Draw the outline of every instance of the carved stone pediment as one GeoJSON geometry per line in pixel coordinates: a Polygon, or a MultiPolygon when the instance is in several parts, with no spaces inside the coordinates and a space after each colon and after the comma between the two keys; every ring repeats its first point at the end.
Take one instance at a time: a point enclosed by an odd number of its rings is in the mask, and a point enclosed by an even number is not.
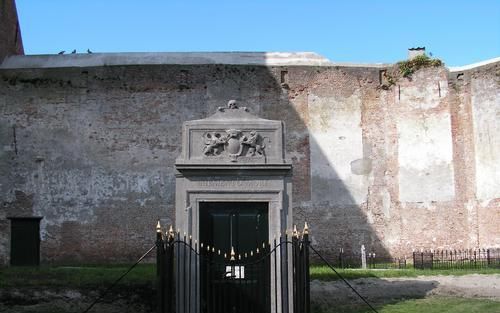
{"type": "Polygon", "coordinates": [[[215,114],[205,119],[188,121],[183,124],[183,150],[181,156],[177,159],[176,164],[231,164],[235,165],[248,164],[289,164],[285,159],[284,142],[284,126],[281,121],[261,119],[250,113],[248,108],[239,106],[236,101],[230,100],[226,107],[219,107],[215,114]]]}

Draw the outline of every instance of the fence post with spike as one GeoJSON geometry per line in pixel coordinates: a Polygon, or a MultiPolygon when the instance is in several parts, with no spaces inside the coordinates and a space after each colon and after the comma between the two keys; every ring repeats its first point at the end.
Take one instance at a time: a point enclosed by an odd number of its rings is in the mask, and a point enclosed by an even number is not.
{"type": "Polygon", "coordinates": [[[166,300],[165,301],[165,313],[173,312],[174,294],[174,243],[175,235],[172,226],[170,226],[169,230],[166,234],[166,249],[164,265],[165,269],[165,288],[163,288],[163,296],[166,300]]]}
{"type": "Polygon", "coordinates": [[[310,313],[310,283],[309,260],[309,247],[310,243],[309,238],[309,228],[307,222],[305,222],[303,233],[304,253],[304,259],[305,281],[305,298],[304,313],[310,313]]]}
{"type": "Polygon", "coordinates": [[[298,271],[297,271],[299,251],[298,247],[299,243],[298,242],[299,238],[298,237],[298,233],[296,225],[293,226],[292,239],[292,264],[293,268],[292,272],[293,290],[293,312],[298,312],[298,291],[299,289],[297,285],[298,281],[298,271]]]}
{"type": "Polygon", "coordinates": [[[156,258],[157,280],[157,288],[158,286],[157,295],[157,309],[158,313],[164,313],[164,299],[163,297],[165,285],[164,268],[163,264],[164,256],[164,247],[163,238],[160,221],[158,221],[156,228],[156,243],[157,253],[156,258]]]}

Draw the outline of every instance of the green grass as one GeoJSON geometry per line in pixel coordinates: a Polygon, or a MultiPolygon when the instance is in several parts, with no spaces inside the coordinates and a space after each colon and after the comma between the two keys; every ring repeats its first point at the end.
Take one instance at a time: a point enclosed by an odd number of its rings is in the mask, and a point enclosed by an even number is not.
{"type": "MultiPolygon", "coordinates": [[[[500,269],[488,268],[490,269],[478,269],[432,270],[399,269],[376,270],[350,269],[336,269],[345,279],[353,279],[370,277],[379,278],[406,277],[428,276],[441,275],[449,275],[458,276],[472,274],[500,274],[500,269]]],[[[316,279],[326,281],[338,280],[339,278],[329,267],[325,266],[314,265],[310,267],[311,279],[316,279]]]]}
{"type": "MultiPolygon", "coordinates": [[[[85,265],[83,266],[51,266],[29,267],[8,267],[0,268],[0,288],[5,287],[36,287],[43,286],[85,288],[90,288],[110,285],[125,272],[126,272],[130,265],[85,265]]],[[[454,270],[416,270],[412,269],[400,270],[395,269],[383,270],[338,269],[338,272],[347,279],[352,279],[370,277],[378,278],[401,277],[415,277],[423,275],[427,276],[432,275],[450,275],[485,274],[500,274],[500,269],[482,269],[474,270],[470,269],[454,270]]],[[[154,283],[156,267],[155,264],[140,264],[130,272],[119,284],[123,286],[130,285],[141,285],[154,283]]],[[[338,276],[325,266],[311,266],[311,279],[316,279],[325,281],[338,280],[338,276]]]]}
{"type": "MultiPolygon", "coordinates": [[[[451,298],[434,297],[422,299],[404,300],[389,304],[380,304],[375,307],[379,313],[443,313],[500,313],[500,301],[477,299],[451,298]]],[[[312,313],[372,313],[373,311],[366,307],[356,306],[346,307],[348,306],[339,306],[326,309],[315,308],[312,313]]]]}
{"type": "MultiPolygon", "coordinates": [[[[0,288],[9,287],[38,287],[42,286],[57,287],[91,288],[104,286],[108,286],[125,273],[131,265],[100,265],[98,266],[51,266],[29,267],[12,267],[0,268],[0,288]]],[[[155,280],[156,268],[155,264],[139,264],[127,275],[119,282],[120,286],[152,284],[155,280]]]]}
{"type": "MultiPolygon", "coordinates": [[[[84,290],[105,288],[109,286],[128,269],[130,265],[87,265],[85,266],[51,266],[29,267],[10,267],[0,268],[0,288],[31,288],[36,289],[45,288],[74,288],[84,290]]],[[[390,300],[386,303],[377,303],[376,307],[379,313],[432,313],[436,312],[471,313],[500,313],[500,301],[456,298],[431,297],[419,299],[396,299],[390,300]]],[[[484,274],[500,274],[500,269],[488,269],[474,270],[470,269],[454,270],[416,270],[412,269],[402,270],[374,270],[344,269],[339,271],[346,279],[352,279],[370,277],[378,278],[397,277],[414,277],[424,275],[449,275],[484,274]]],[[[121,290],[139,290],[135,287],[153,286],[156,275],[156,264],[140,264],[129,273],[119,284],[121,290]]],[[[325,308],[314,308],[313,313],[366,313],[371,312],[362,304],[350,304],[347,300],[345,303],[325,308]]],[[[311,279],[327,280],[334,280],[339,279],[330,269],[324,266],[311,266],[311,279]]],[[[58,311],[47,302],[47,312],[69,312],[64,310],[58,311]]],[[[24,312],[42,312],[43,306],[39,306],[30,311],[29,305],[24,312]]]]}

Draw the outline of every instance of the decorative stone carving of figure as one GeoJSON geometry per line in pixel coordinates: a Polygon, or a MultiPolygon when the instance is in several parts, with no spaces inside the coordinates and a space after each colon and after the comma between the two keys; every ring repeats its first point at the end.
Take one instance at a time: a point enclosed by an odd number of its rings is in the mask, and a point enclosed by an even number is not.
{"type": "Polygon", "coordinates": [[[228,139],[229,138],[225,136],[218,133],[212,134],[209,133],[205,135],[206,140],[205,144],[206,144],[202,152],[206,155],[217,155],[223,150],[219,147],[225,145],[228,139]]]}
{"type": "Polygon", "coordinates": [[[261,155],[265,152],[264,151],[265,146],[263,143],[262,145],[258,144],[259,134],[255,131],[251,131],[248,138],[245,136],[241,142],[244,145],[248,146],[248,155],[253,156],[257,153],[261,155]]]}

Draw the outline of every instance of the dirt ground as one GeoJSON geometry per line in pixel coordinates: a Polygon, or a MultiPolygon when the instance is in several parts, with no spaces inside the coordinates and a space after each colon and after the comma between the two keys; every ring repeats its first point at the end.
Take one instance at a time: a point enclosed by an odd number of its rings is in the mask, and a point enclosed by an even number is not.
{"type": "MultiPolygon", "coordinates": [[[[490,275],[475,275],[455,276],[421,276],[414,278],[365,278],[352,280],[348,282],[362,295],[371,302],[376,303],[388,303],[395,300],[404,299],[416,299],[434,296],[451,297],[476,298],[482,298],[496,300],[500,300],[500,274],[490,275]]],[[[361,302],[359,299],[345,283],[341,281],[324,282],[316,280],[311,283],[311,300],[315,305],[322,306],[338,305],[344,303],[361,302]]]]}
{"type": "MultiPolygon", "coordinates": [[[[500,274],[493,275],[437,276],[423,276],[415,278],[366,278],[350,280],[351,285],[373,304],[383,304],[400,301],[406,299],[418,299],[436,296],[441,297],[483,298],[500,301],[500,274]]],[[[57,290],[19,289],[14,288],[9,290],[0,290],[0,313],[80,313],[99,295],[96,291],[86,291],[61,289],[57,290]]],[[[334,281],[326,282],[315,280],[311,282],[311,303],[314,310],[321,312],[323,308],[335,307],[336,309],[346,307],[352,308],[347,312],[357,312],[356,308],[365,306],[359,298],[341,281],[334,281]]],[[[94,308],[92,312],[127,313],[148,313],[153,312],[154,293],[152,289],[140,292],[132,290],[123,290],[108,297],[94,308]]],[[[341,310],[337,312],[345,312],[341,310]]]]}

